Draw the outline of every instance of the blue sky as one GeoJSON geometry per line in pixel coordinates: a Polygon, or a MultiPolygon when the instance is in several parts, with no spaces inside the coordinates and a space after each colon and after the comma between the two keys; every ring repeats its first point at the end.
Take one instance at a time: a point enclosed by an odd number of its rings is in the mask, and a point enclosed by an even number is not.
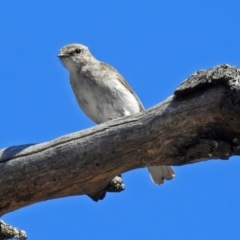
{"type": "MultiPolygon", "coordinates": [[[[0,148],[14,145],[44,142],[66,134],[94,126],[80,110],[71,90],[67,72],[60,63],[56,56],[62,46],[75,42],[82,43],[88,46],[95,57],[112,65],[125,77],[136,92],[147,109],[168,97],[181,82],[197,70],[210,68],[223,62],[240,67],[240,0],[199,1],[184,0],[180,1],[167,0],[117,1],[96,0],[72,1],[24,1],[10,0],[1,2],[0,13],[0,53],[1,78],[0,99],[1,118],[0,133],[0,148]]],[[[240,205],[239,171],[240,167],[239,157],[234,157],[229,161],[211,161],[174,168],[176,172],[176,178],[159,187],[151,183],[146,169],[139,169],[123,174],[127,190],[119,194],[108,194],[105,200],[97,203],[84,196],[64,198],[39,203],[26,207],[5,215],[2,219],[8,223],[27,231],[29,239],[40,240],[91,239],[136,239],[140,240],[165,239],[240,239],[239,225],[240,205]]]]}

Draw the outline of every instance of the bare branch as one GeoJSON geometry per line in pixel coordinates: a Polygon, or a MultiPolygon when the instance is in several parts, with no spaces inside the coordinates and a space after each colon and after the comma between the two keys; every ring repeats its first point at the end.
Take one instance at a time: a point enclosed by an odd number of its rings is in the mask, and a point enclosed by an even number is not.
{"type": "Polygon", "coordinates": [[[25,231],[20,230],[9,225],[5,223],[1,220],[0,221],[0,239],[4,240],[7,239],[14,239],[12,238],[16,239],[25,240],[27,239],[27,235],[26,235],[25,231]]]}
{"type": "Polygon", "coordinates": [[[158,105],[142,113],[104,123],[83,131],[73,133],[45,143],[10,147],[0,151],[0,183],[1,189],[0,196],[0,215],[37,202],[65,196],[87,194],[92,195],[105,187],[113,177],[123,172],[149,165],[181,165],[211,159],[226,159],[234,155],[240,155],[240,72],[237,68],[226,65],[221,65],[209,70],[197,72],[181,84],[174,94],[158,105]]]}

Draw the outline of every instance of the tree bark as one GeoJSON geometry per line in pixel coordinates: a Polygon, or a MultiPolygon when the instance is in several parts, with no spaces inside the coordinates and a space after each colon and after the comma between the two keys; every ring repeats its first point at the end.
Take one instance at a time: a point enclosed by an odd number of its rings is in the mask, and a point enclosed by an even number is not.
{"type": "Polygon", "coordinates": [[[37,202],[66,196],[87,194],[93,195],[106,187],[111,179],[118,174],[134,169],[154,165],[182,165],[212,159],[228,159],[232,156],[240,154],[240,69],[226,65],[221,65],[208,70],[204,70],[196,72],[181,84],[171,96],[161,103],[141,113],[123,118],[113,120],[79,132],[73,133],[45,143],[16,146],[5,148],[0,151],[0,184],[1,188],[0,195],[0,215],[37,202]]]}
{"type": "Polygon", "coordinates": [[[9,225],[5,223],[1,220],[0,221],[0,239],[2,240],[11,239],[15,238],[14,239],[26,240],[27,239],[27,235],[26,235],[25,231],[20,230],[9,225]]]}

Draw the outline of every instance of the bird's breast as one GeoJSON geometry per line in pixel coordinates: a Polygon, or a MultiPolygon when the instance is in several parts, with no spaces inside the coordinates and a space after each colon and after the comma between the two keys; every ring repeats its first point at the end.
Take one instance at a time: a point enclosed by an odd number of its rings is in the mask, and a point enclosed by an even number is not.
{"type": "Polygon", "coordinates": [[[121,117],[140,112],[140,109],[138,101],[132,93],[127,89],[116,79],[110,79],[101,80],[93,78],[94,79],[89,78],[87,79],[81,76],[77,75],[70,77],[70,81],[78,103],[85,114],[96,123],[101,123],[113,119],[121,117]]]}

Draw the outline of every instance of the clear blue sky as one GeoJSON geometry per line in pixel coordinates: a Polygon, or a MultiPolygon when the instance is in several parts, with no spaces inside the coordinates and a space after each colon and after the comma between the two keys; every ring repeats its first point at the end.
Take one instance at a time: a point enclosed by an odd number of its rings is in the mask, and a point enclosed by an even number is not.
{"type": "MultiPolygon", "coordinates": [[[[147,109],[168,97],[181,82],[197,70],[210,68],[223,63],[240,66],[240,0],[199,1],[181,0],[104,1],[100,0],[68,1],[10,1],[1,1],[0,12],[0,62],[1,70],[0,107],[1,111],[0,148],[22,144],[44,142],[66,134],[94,126],[80,110],[70,87],[68,73],[60,63],[56,56],[61,46],[76,42],[86,44],[97,58],[110,64],[120,71],[137,93],[147,109]]],[[[151,183],[146,169],[139,169],[123,174],[127,190],[119,194],[108,194],[105,200],[97,203],[84,196],[65,198],[38,203],[18,210],[3,216],[3,220],[15,226],[26,230],[30,239],[38,240],[95,239],[113,240],[134,239],[142,240],[163,239],[240,239],[239,223],[240,207],[239,169],[240,165],[239,157],[234,157],[229,161],[220,161],[216,160],[187,166],[175,167],[176,179],[158,187],[151,183]]]]}

